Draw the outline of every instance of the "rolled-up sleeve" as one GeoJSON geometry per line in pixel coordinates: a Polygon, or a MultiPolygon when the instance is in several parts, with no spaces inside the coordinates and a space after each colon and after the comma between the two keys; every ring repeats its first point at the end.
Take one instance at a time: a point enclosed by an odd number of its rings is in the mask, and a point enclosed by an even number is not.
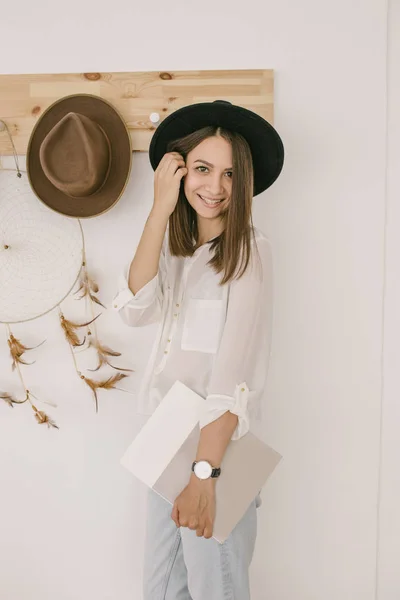
{"type": "Polygon", "coordinates": [[[129,271],[131,263],[127,264],[118,279],[117,289],[117,293],[113,299],[111,306],[112,310],[119,313],[120,317],[128,326],[139,327],[152,324],[160,320],[162,313],[162,309],[164,294],[164,285],[166,273],[165,257],[166,249],[166,239],[165,237],[161,251],[158,271],[155,276],[134,295],[129,286],[129,271]]]}
{"type": "Polygon", "coordinates": [[[231,282],[225,323],[220,344],[215,359],[207,395],[205,409],[200,420],[201,429],[228,411],[238,416],[238,424],[232,436],[232,440],[237,440],[247,433],[250,427],[250,416],[259,414],[261,400],[265,387],[267,375],[271,342],[273,293],[272,295],[273,273],[272,251],[268,240],[264,238],[257,241],[258,249],[255,253],[244,275],[239,279],[231,282]]]}

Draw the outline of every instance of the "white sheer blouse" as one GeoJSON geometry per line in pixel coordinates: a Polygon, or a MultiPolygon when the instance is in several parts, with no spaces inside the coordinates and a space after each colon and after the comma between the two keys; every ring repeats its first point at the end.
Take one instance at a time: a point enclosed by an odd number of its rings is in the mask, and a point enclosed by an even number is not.
{"type": "Polygon", "coordinates": [[[273,264],[270,243],[263,233],[254,228],[255,240],[252,247],[257,246],[258,252],[253,252],[250,264],[242,277],[222,286],[218,284],[222,275],[217,273],[206,263],[211,259],[210,242],[197,249],[192,257],[171,257],[168,248],[168,230],[165,236],[157,275],[134,295],[128,285],[128,264],[120,277],[117,292],[112,303],[112,309],[118,312],[128,326],[139,327],[158,322],[159,326],[138,396],[138,410],[145,414],[151,414],[177,379],[205,398],[208,405],[199,427],[205,426],[229,411],[238,416],[238,425],[231,439],[238,439],[249,431],[251,418],[260,417],[261,401],[266,382],[271,341],[273,264]]]}

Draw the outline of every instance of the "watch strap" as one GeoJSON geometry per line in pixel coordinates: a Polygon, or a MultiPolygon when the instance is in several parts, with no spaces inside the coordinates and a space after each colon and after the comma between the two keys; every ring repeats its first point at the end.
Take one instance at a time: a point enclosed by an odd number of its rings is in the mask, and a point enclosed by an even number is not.
{"type": "Polygon", "coordinates": [[[221,472],[221,468],[213,468],[211,476],[211,478],[216,478],[220,476],[221,472]]]}

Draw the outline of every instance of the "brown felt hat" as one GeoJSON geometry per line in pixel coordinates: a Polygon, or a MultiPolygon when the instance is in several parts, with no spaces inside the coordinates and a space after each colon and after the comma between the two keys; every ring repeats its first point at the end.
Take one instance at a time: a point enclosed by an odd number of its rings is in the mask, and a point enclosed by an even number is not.
{"type": "Polygon", "coordinates": [[[128,181],[132,160],[132,151],[130,135],[123,119],[110,103],[97,96],[85,94],[79,94],[62,98],[51,105],[43,114],[34,127],[29,142],[27,153],[27,170],[30,184],[37,197],[50,208],[66,216],[84,218],[96,216],[110,209],[120,198],[128,181]]]}

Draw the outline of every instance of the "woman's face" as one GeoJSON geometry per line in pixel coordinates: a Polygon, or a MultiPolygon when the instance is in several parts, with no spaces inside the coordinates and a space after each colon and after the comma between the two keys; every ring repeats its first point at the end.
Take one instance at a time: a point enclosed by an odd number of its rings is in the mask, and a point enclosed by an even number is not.
{"type": "Polygon", "coordinates": [[[188,171],[184,180],[184,190],[187,200],[196,212],[198,216],[209,219],[217,219],[230,202],[232,187],[232,151],[230,143],[221,137],[215,136],[204,140],[187,155],[186,164],[188,171]]]}

